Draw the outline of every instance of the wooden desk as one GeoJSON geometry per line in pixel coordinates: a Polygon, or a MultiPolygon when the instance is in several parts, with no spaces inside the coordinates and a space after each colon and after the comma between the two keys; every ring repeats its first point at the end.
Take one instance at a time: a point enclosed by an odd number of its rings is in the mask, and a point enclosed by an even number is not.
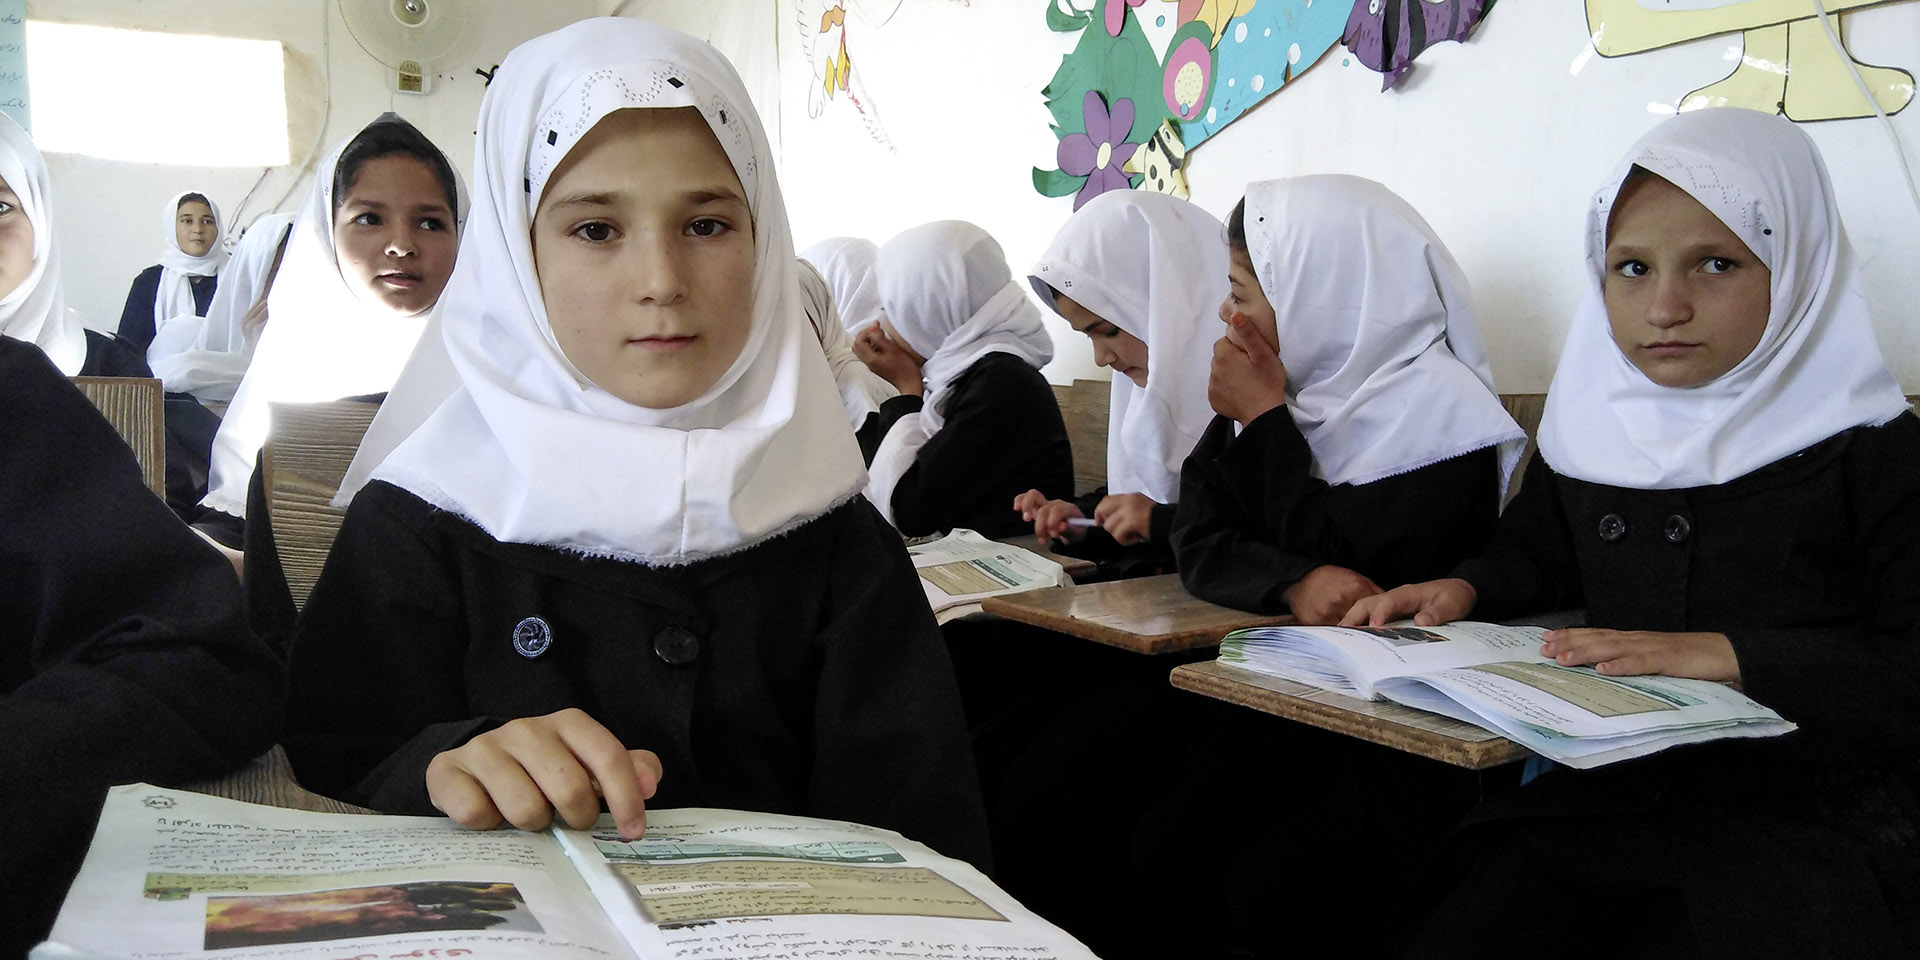
{"type": "Polygon", "coordinates": [[[1177,573],[1159,576],[1046,589],[986,598],[981,605],[986,613],[1143,654],[1163,654],[1217,645],[1226,632],[1245,627],[1291,623],[1292,617],[1251,614],[1199,600],[1182,589],[1177,573]]]}
{"type": "Polygon", "coordinates": [[[1061,565],[1067,575],[1077,582],[1097,571],[1097,564],[1093,561],[1061,554],[1039,545],[1035,537],[1031,533],[999,538],[996,542],[1020,548],[1061,565]]]}
{"type": "Polygon", "coordinates": [[[1176,666],[1171,673],[1171,683],[1178,688],[1469,769],[1484,770],[1532,756],[1530,751],[1485,729],[1433,713],[1386,701],[1365,701],[1215,661],[1176,666]]]}
{"type": "Polygon", "coordinates": [[[281,747],[276,745],[272,750],[239,769],[225,776],[187,784],[184,788],[197,792],[284,808],[333,813],[376,813],[371,810],[318,795],[300,787],[294,779],[289,764],[281,747]]]}

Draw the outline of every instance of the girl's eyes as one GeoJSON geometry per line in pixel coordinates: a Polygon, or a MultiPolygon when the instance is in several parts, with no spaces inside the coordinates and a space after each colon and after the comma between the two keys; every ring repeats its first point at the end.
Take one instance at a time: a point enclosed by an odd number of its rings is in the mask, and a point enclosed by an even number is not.
{"type": "Polygon", "coordinates": [[[381,219],[378,214],[371,212],[364,212],[352,218],[351,222],[358,225],[367,226],[377,226],[381,224],[381,219]]]}
{"type": "Polygon", "coordinates": [[[612,226],[606,223],[593,221],[581,225],[574,230],[573,234],[590,243],[603,243],[612,239],[614,232],[612,226]]]}
{"type": "Polygon", "coordinates": [[[447,229],[446,222],[440,218],[428,217],[421,220],[419,224],[421,228],[430,231],[438,232],[447,229]]]}
{"type": "Polygon", "coordinates": [[[687,232],[693,236],[702,237],[716,237],[731,229],[724,221],[709,217],[704,217],[695,220],[688,225],[687,232]]]}
{"type": "Polygon", "coordinates": [[[12,203],[4,201],[0,201],[0,216],[6,216],[12,214],[16,209],[16,205],[12,203]]]}
{"type": "Polygon", "coordinates": [[[1710,274],[1722,274],[1730,271],[1738,265],[1734,260],[1723,257],[1710,257],[1702,262],[1703,269],[1710,274]]]}
{"type": "Polygon", "coordinates": [[[1614,265],[1614,271],[1622,277],[1635,278],[1646,275],[1649,269],[1643,262],[1635,260],[1627,260],[1614,265]]]}

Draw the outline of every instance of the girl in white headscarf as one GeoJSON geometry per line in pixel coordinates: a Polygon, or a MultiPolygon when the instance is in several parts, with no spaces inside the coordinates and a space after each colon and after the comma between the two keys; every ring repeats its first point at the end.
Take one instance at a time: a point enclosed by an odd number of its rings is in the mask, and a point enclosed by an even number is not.
{"type": "Polygon", "coordinates": [[[0,334],[37,345],[65,375],[81,375],[93,355],[105,348],[94,348],[94,342],[110,343],[110,338],[88,336],[80,316],[66,306],[54,233],[48,177],[44,158],[27,133],[9,117],[0,114],[0,182],[4,182],[4,192],[0,192],[0,291],[0,334]]]}
{"type": "Polygon", "coordinates": [[[294,214],[272,213],[258,217],[239,239],[205,316],[177,315],[163,324],[146,352],[150,364],[169,392],[189,393],[202,400],[224,402],[231,400],[250,362],[266,312],[266,299],[281,261],[294,219],[294,214]]]}
{"type": "Polygon", "coordinates": [[[440,315],[444,336],[426,342],[379,416],[411,427],[362,444],[373,478],[357,491],[293,645],[289,754],[304,783],[386,811],[448,814],[467,826],[592,824],[602,796],[627,837],[644,828],[644,804],[729,806],[853,819],[902,829],[967,859],[986,857],[984,822],[950,667],[901,541],[859,494],[866,476],[801,301],[791,237],[769,141],[735,71],[708,44],[651,23],[619,18],[585,20],[522,45],[506,58],[483,100],[476,142],[477,196],[460,261],[440,315]]]}
{"type": "Polygon", "coordinates": [[[1037,294],[1092,343],[1096,362],[1113,370],[1107,446],[1107,485],[1076,501],[1049,500],[1033,489],[1014,501],[1041,540],[1079,541],[1085,531],[1067,521],[1092,515],[1105,536],[1089,546],[1097,550],[1118,544],[1151,543],[1154,558],[1172,566],[1168,539],[1179,494],[1180,467],[1213,417],[1206,391],[1214,313],[1227,292],[1228,247],[1221,222],[1188,201],[1147,191],[1110,191],[1090,201],[1071,216],[1027,278],[1037,294]]]}
{"type": "Polygon", "coordinates": [[[222,240],[223,223],[217,208],[204,192],[184,192],[171,198],[164,210],[167,227],[160,262],[143,270],[132,282],[117,333],[144,352],[155,338],[157,330],[170,319],[183,316],[205,316],[216,291],[220,273],[229,258],[222,240]]]}
{"type": "Polygon", "coordinates": [[[1512,890],[1548,890],[1583,916],[1634,916],[1638,955],[1686,950],[1710,957],[1912,955],[1920,936],[1912,895],[1920,875],[1915,774],[1920,744],[1920,426],[1878,352],[1856,265],[1818,149],[1793,122],[1753,111],[1718,109],[1681,114],[1662,123],[1632,148],[1587,210],[1588,293],[1575,315],[1542,419],[1539,452],[1489,551],[1444,580],[1412,585],[1358,604],[1348,621],[1489,619],[1584,606],[1585,626],[1549,632],[1542,654],[1608,676],[1659,674],[1732,682],[1800,727],[1779,739],[1711,742],[1586,771],[1551,770],[1476,818],[1448,865],[1460,888],[1438,906],[1416,955],[1506,954],[1570,919],[1558,910],[1490,912],[1484,905],[1512,890]]]}
{"type": "Polygon", "coordinates": [[[827,281],[843,326],[849,334],[857,334],[876,324],[883,314],[874,279],[874,267],[879,248],[870,240],[851,237],[835,237],[819,242],[801,253],[801,258],[811,263],[827,281]]]}
{"type": "Polygon", "coordinates": [[[852,428],[858,430],[877,415],[882,403],[899,393],[894,387],[870,369],[855,356],[852,337],[842,325],[834,297],[821,273],[803,258],[797,263],[803,306],[831,369],[852,428]]]}
{"type": "Polygon", "coordinates": [[[882,405],[879,419],[862,435],[862,448],[870,450],[871,480],[867,495],[904,535],[922,535],[964,526],[993,538],[1019,533],[1026,525],[1009,507],[1022,492],[1036,488],[1051,500],[1072,496],[1071,450],[1053,391],[1037,371],[1052,358],[1053,346],[1036,308],[1012,277],[999,244],[981,228],[961,221],[939,221],[904,231],[880,249],[875,269],[884,318],[855,341],[860,357],[902,394],[882,405]]]}
{"type": "Polygon", "coordinates": [[[1443,572],[1484,546],[1493,531],[1505,483],[1517,462],[1524,435],[1497,400],[1463,273],[1420,215],[1384,186],[1355,176],[1315,176],[1253,183],[1230,220],[1230,293],[1219,309],[1229,333],[1215,345],[1208,392],[1217,416],[1185,464],[1173,539],[1183,583],[1195,595],[1241,609],[1290,612],[1305,623],[1335,623],[1360,596],[1443,572]]]}

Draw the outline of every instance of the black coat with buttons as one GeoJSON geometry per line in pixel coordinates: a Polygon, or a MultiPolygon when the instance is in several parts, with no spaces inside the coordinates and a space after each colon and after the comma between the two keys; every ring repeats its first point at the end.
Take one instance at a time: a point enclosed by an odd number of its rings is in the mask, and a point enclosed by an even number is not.
{"type": "Polygon", "coordinates": [[[900,538],[861,497],[772,540],[729,555],[670,569],[582,557],[542,546],[496,542],[474,525],[389,484],[374,482],[357,495],[300,621],[292,653],[293,684],[287,752],[304,786],[387,812],[433,815],[424,776],[432,757],[511,720],[581,707],[629,746],[657,752],[665,772],[653,805],[728,807],[852,820],[891,828],[984,867],[988,861],[985,821],[950,663],[900,538]]]}

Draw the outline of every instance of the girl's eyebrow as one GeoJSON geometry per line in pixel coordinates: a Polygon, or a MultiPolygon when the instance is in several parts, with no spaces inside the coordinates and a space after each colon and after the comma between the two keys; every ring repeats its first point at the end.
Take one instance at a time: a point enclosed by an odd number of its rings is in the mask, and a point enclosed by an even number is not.
{"type": "MultiPolygon", "coordinates": [[[[577,206],[603,207],[616,205],[621,193],[617,191],[593,191],[565,196],[552,202],[547,209],[554,210],[577,206]]],[[[727,202],[744,206],[746,202],[736,191],[723,187],[706,187],[685,191],[680,195],[684,201],[697,205],[715,202],[727,202]]]]}

